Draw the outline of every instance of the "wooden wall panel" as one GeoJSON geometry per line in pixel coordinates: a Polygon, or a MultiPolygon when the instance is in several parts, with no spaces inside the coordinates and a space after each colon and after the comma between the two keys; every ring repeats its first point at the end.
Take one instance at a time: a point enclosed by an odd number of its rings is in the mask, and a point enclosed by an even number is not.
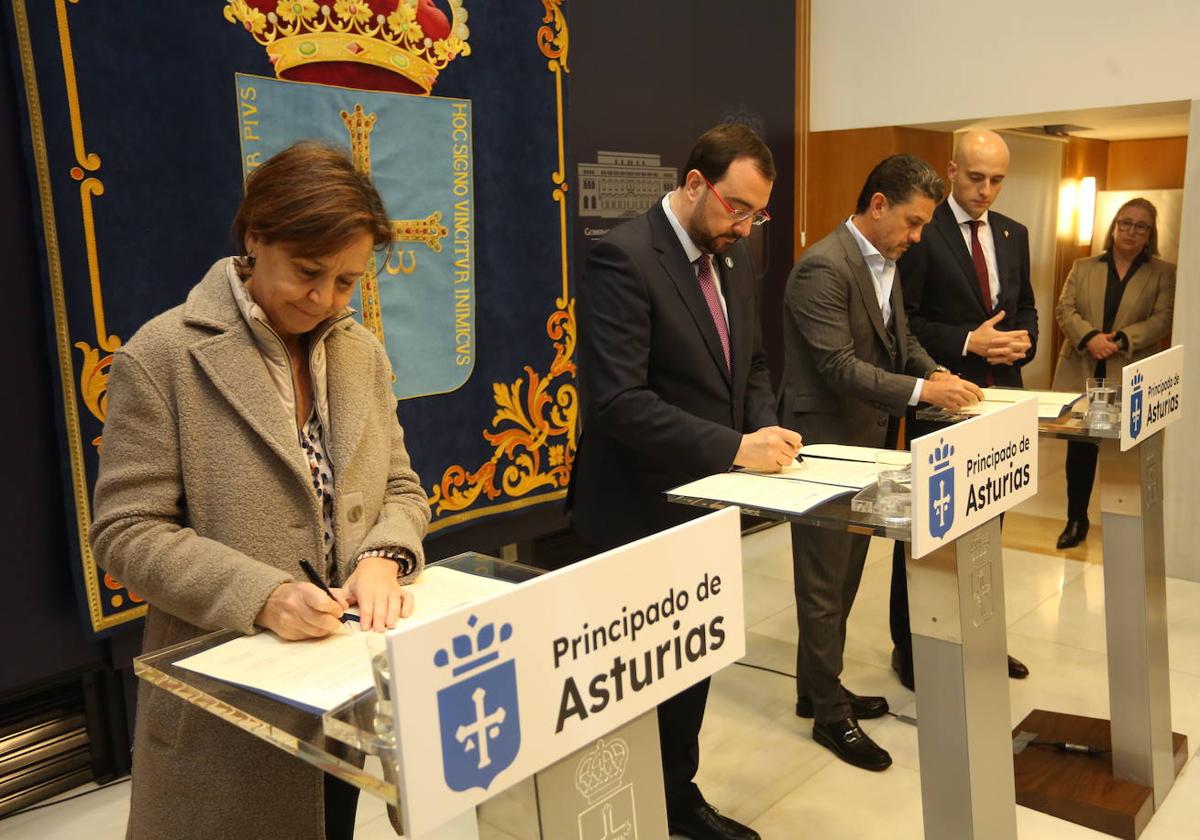
{"type": "Polygon", "coordinates": [[[1183,189],[1187,145],[1187,137],[1173,137],[1139,140],[1113,141],[1109,143],[1106,172],[1107,190],[1166,189],[1183,189]]]}
{"type": "Polygon", "coordinates": [[[869,172],[882,158],[899,153],[914,154],[927,160],[940,172],[944,172],[952,151],[953,138],[951,133],[896,127],[875,128],[811,133],[808,141],[807,230],[807,244],[814,243],[826,235],[853,212],[856,199],[869,172]]]}

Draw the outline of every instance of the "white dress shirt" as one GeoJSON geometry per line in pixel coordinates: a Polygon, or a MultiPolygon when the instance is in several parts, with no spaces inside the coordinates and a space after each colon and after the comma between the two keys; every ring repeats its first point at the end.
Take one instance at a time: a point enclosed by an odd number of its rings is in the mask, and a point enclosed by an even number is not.
{"type": "MultiPolygon", "coordinates": [[[[875,292],[885,326],[893,316],[890,297],[896,274],[896,261],[885,258],[870,241],[866,239],[853,222],[853,215],[846,220],[845,225],[854,238],[870,271],[875,292]]],[[[925,380],[918,377],[908,404],[913,405],[917,404],[925,380]]]]}
{"type": "MultiPolygon", "coordinates": [[[[674,214],[669,201],[671,193],[667,193],[663,198],[661,203],[666,216],[670,224],[678,238],[692,267],[693,272],[698,278],[698,261],[703,252],[695,245],[690,236],[684,229],[674,214]]],[[[711,255],[712,275],[722,310],[725,316],[728,329],[728,311],[718,264],[720,262],[716,255],[711,255]]]]}

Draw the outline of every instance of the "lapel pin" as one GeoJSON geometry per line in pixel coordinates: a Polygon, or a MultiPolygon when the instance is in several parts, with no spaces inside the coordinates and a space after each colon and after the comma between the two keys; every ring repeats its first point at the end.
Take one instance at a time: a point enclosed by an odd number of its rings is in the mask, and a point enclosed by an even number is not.
{"type": "Polygon", "coordinates": [[[1004,228],[1003,232],[1003,236],[1007,239],[1009,236],[1009,230],[1004,228]]]}
{"type": "Polygon", "coordinates": [[[728,256],[725,256],[724,260],[726,267],[732,269],[734,264],[732,258],[728,256]]]}

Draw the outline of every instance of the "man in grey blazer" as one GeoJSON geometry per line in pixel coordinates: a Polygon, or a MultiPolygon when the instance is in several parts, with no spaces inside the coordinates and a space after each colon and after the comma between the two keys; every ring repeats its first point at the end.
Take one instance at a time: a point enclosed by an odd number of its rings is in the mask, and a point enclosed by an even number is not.
{"type": "MultiPolygon", "coordinates": [[[[806,444],[833,443],[885,448],[894,436],[894,419],[919,401],[954,410],[981,398],[980,388],[937,365],[909,331],[895,260],[912,244],[918,242],[946,188],[943,181],[926,162],[906,154],[886,158],[871,171],[859,196],[854,215],[804,253],[791,272],[785,289],[783,326],[785,365],[779,408],[780,422],[800,432],[806,444]]],[[[797,660],[797,715],[814,718],[813,738],[848,763],[870,770],[886,770],[891,757],[862,731],[857,720],[883,716],[888,710],[886,698],[857,696],[840,684],[847,619],[860,581],[870,537],[805,526],[792,526],[792,543],[799,637],[797,660]]]]}

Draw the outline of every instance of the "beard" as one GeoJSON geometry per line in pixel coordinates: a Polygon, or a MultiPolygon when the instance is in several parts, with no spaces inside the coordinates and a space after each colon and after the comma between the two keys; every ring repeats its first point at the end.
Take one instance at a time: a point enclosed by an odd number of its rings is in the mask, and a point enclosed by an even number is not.
{"type": "Polygon", "coordinates": [[[708,193],[705,193],[701,198],[689,223],[685,229],[694,244],[704,252],[715,255],[722,254],[729,250],[741,237],[731,230],[725,233],[718,234],[707,228],[704,224],[708,193]]]}

